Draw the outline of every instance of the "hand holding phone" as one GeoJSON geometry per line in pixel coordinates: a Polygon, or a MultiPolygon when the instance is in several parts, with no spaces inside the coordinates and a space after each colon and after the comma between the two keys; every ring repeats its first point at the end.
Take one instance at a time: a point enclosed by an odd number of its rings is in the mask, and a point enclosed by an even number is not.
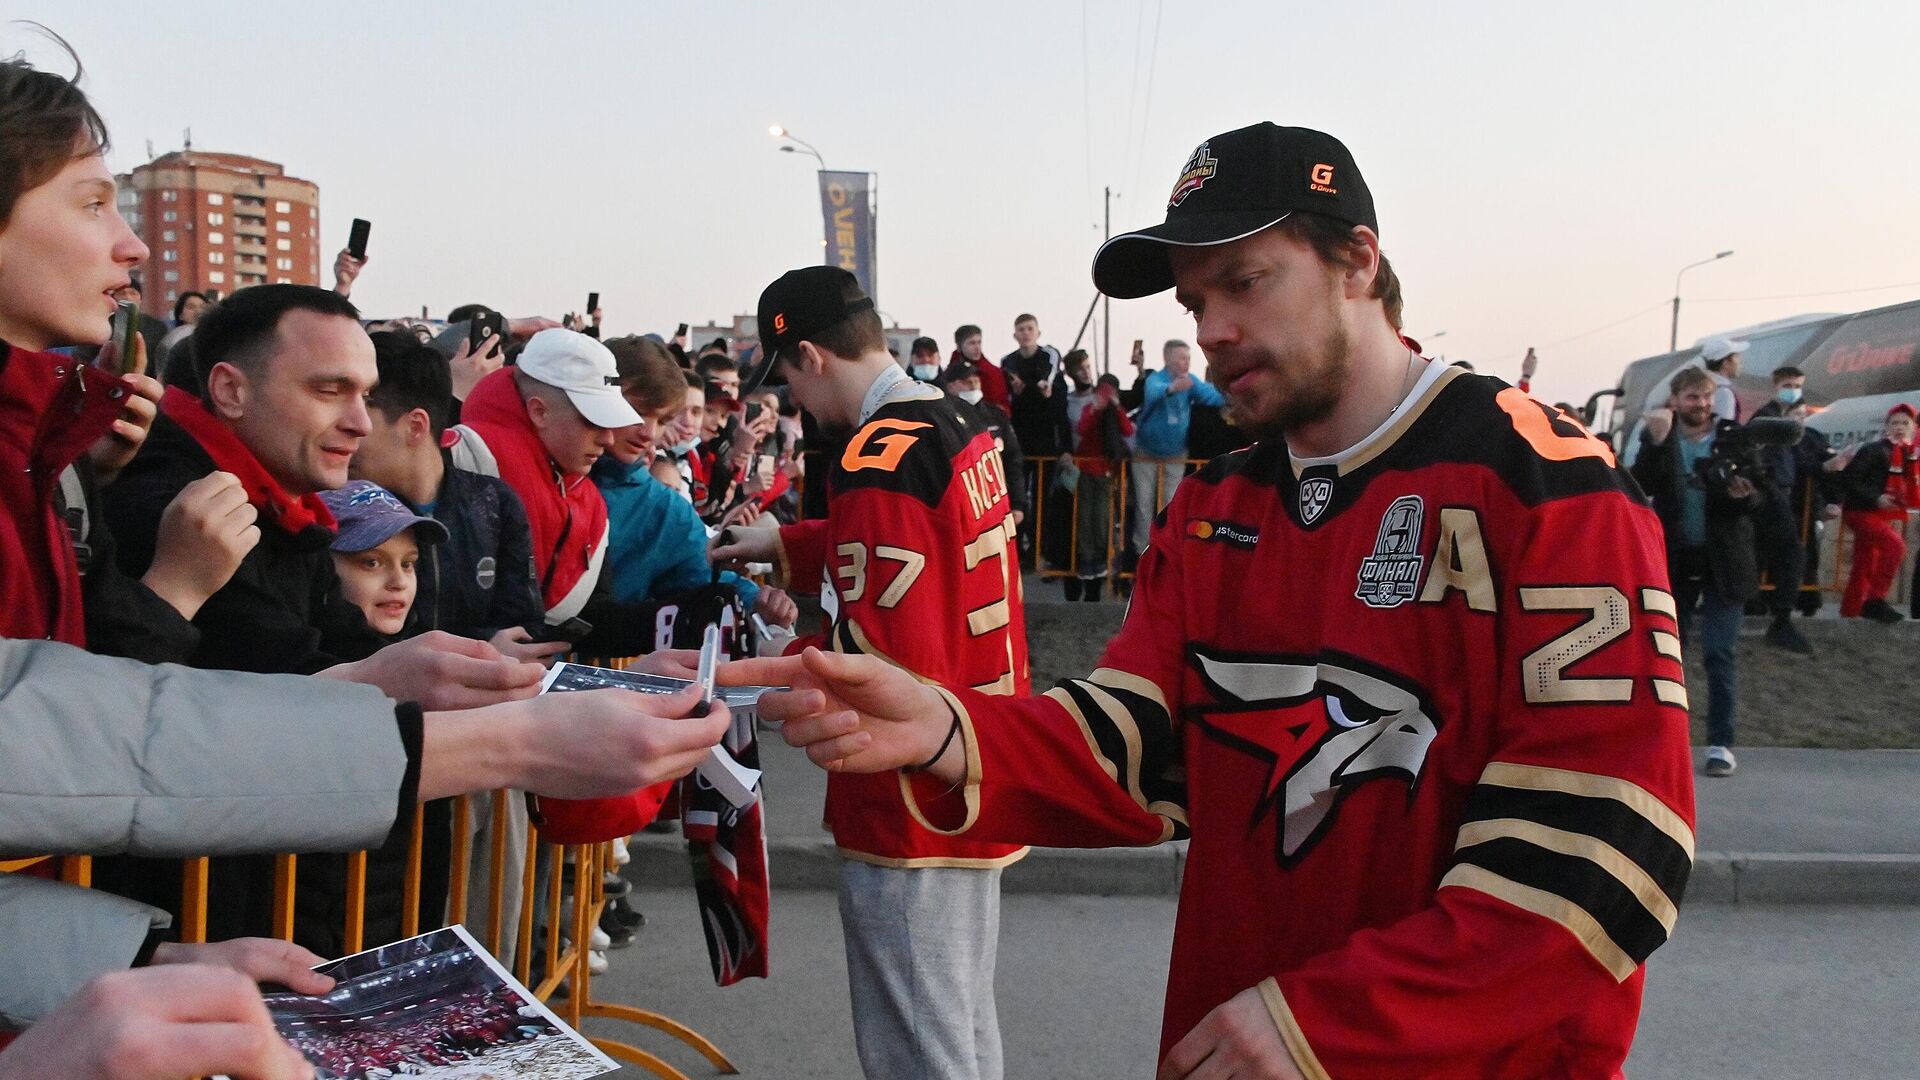
{"type": "Polygon", "coordinates": [[[119,302],[112,320],[111,348],[112,358],[110,370],[119,375],[142,373],[145,366],[144,343],[139,334],[140,316],[138,305],[132,302],[119,302]]]}
{"type": "Polygon", "coordinates": [[[370,231],[370,222],[365,219],[355,218],[352,223],[347,251],[356,260],[365,260],[367,256],[367,248],[370,231]]]}
{"type": "Polygon", "coordinates": [[[700,716],[711,711],[714,701],[715,682],[720,655],[723,632],[718,624],[709,624],[704,631],[695,684],[700,688],[701,696],[700,716]]]}

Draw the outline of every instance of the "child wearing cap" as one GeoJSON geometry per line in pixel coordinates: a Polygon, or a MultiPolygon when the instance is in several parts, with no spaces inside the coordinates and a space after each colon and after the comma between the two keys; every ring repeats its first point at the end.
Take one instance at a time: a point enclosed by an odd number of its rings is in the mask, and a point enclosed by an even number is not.
{"type": "Polygon", "coordinates": [[[371,481],[356,480],[337,490],[320,493],[340,526],[330,546],[343,599],[363,616],[367,627],[387,640],[404,634],[417,588],[415,569],[422,545],[442,542],[449,536],[444,525],[431,518],[414,514],[396,496],[371,481]]]}
{"type": "Polygon", "coordinates": [[[1837,483],[1843,493],[1843,521],[1854,537],[1852,564],[1841,608],[1842,617],[1866,617],[1882,623],[1902,622],[1903,616],[1885,600],[1906,552],[1903,533],[1907,512],[1920,507],[1920,458],[1914,446],[1916,408],[1903,402],[1888,410],[1882,439],[1861,447],[1842,472],[1837,483]]]}

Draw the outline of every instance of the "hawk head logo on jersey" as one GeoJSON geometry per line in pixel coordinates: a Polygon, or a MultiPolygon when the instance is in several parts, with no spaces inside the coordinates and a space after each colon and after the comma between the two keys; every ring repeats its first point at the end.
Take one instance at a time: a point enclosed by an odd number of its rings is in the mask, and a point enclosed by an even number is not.
{"type": "Polygon", "coordinates": [[[1169,199],[1168,209],[1179,206],[1191,193],[1200,189],[1216,173],[1218,162],[1209,152],[1209,143],[1203,142],[1193,153],[1184,166],[1169,199]]]}
{"type": "Polygon", "coordinates": [[[1333,492],[1333,484],[1330,479],[1323,477],[1308,477],[1300,481],[1298,491],[1298,505],[1301,524],[1309,525],[1316,521],[1330,504],[1333,492]]]}
{"type": "Polygon", "coordinates": [[[1373,554],[1362,559],[1355,596],[1372,608],[1392,608],[1413,600],[1417,594],[1424,558],[1419,552],[1424,518],[1423,501],[1419,495],[1406,495],[1396,499],[1382,517],[1373,554]]]}
{"type": "Polygon", "coordinates": [[[1193,660],[1218,703],[1200,708],[1197,722],[1208,736],[1270,765],[1268,777],[1248,828],[1258,826],[1270,812],[1278,818],[1276,857],[1283,868],[1295,866],[1333,825],[1341,801],[1363,784],[1398,780],[1415,791],[1439,725],[1423,694],[1354,658],[1335,653],[1323,658],[1295,656],[1254,657],[1194,650],[1193,660]]]}

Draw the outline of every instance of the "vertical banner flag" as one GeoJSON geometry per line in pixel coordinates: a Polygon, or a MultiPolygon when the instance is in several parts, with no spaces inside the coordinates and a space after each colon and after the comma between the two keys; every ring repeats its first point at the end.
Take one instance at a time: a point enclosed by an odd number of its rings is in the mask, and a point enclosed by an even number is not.
{"type": "Polygon", "coordinates": [[[862,172],[828,171],[820,170],[819,177],[825,235],[824,262],[848,270],[854,274],[866,296],[875,297],[875,227],[870,196],[870,174],[862,172]]]}

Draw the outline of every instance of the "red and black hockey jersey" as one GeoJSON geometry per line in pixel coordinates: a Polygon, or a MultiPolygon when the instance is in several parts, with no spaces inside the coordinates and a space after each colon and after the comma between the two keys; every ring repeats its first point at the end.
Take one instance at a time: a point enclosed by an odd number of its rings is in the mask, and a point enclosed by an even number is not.
{"type": "MultiPolygon", "coordinates": [[[[1026,632],[1006,473],[992,433],[938,390],[907,384],[898,388],[855,434],[830,469],[828,517],[781,528],[783,576],[799,588],[818,581],[829,626],[824,638],[795,642],[789,652],[811,644],[834,651],[874,654],[927,680],[969,687],[984,695],[1026,695],[1030,689],[1026,632]]],[[[825,817],[844,856],[888,866],[1005,866],[1024,855],[1024,846],[932,832],[912,819],[893,775],[830,774],[825,817]]]]}
{"type": "Polygon", "coordinates": [[[1388,424],[1337,459],[1298,461],[1277,441],[1226,456],[1183,483],[1153,531],[1126,622],[1093,675],[1021,702],[954,691],[968,743],[969,783],[947,794],[923,777],[900,778],[922,820],[970,836],[1057,846],[1143,844],[1190,835],[1168,987],[1162,1052],[1230,996],[1256,986],[1308,1078],[1616,1076],[1636,1030],[1644,961],[1671,933],[1693,856],[1693,800],[1678,633],[1659,524],[1606,445],[1570,419],[1496,380],[1433,364],[1388,424]]]}

